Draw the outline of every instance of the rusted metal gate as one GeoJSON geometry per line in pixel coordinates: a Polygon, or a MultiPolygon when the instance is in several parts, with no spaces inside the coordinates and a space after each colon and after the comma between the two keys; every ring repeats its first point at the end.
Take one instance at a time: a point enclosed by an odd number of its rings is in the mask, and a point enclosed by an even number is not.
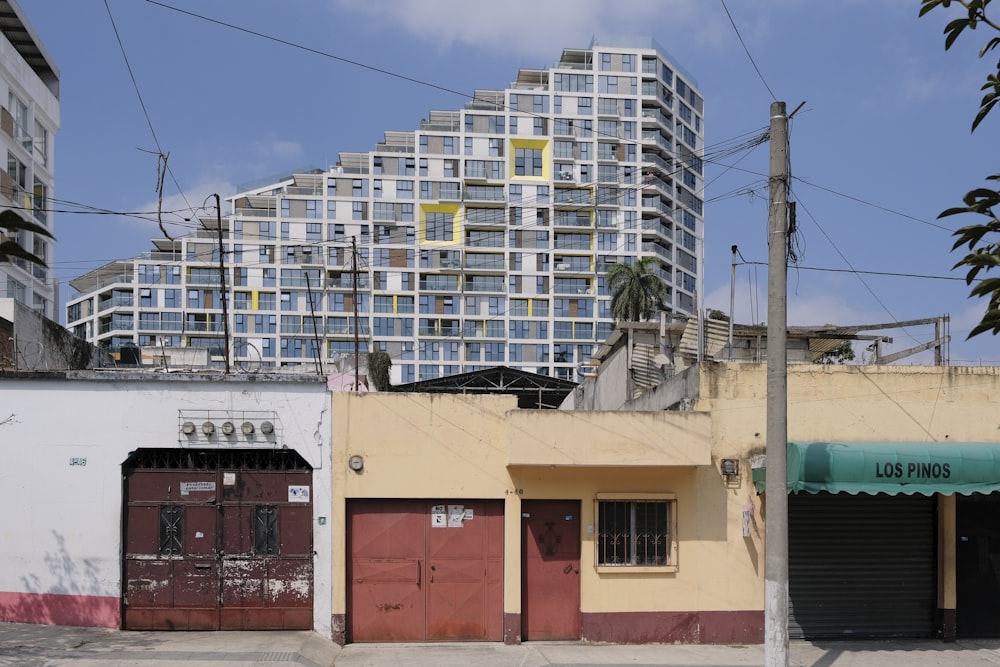
{"type": "Polygon", "coordinates": [[[524,500],[522,506],[522,638],[526,640],[564,640],[579,639],[581,630],[580,589],[580,554],[581,542],[579,512],[581,502],[560,500],[524,500]]]}
{"type": "Polygon", "coordinates": [[[500,641],[503,637],[503,501],[440,500],[436,501],[358,500],[348,503],[348,548],[350,553],[348,579],[349,640],[357,642],[454,641],[500,641]]]}
{"type": "Polygon", "coordinates": [[[126,629],[212,630],[217,629],[311,629],[313,612],[312,473],[307,463],[292,450],[137,450],[123,466],[125,500],[123,581],[123,624],[126,629]]]}

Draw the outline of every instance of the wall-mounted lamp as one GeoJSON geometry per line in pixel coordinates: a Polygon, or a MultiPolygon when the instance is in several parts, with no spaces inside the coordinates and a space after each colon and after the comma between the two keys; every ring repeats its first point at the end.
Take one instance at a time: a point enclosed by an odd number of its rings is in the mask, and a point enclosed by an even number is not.
{"type": "Polygon", "coordinates": [[[221,429],[222,433],[227,436],[232,435],[235,431],[235,426],[232,421],[227,421],[222,424],[221,429]]]}
{"type": "Polygon", "coordinates": [[[722,459],[720,463],[720,469],[721,473],[726,480],[730,481],[734,478],[738,477],[740,473],[739,466],[739,461],[735,459],[722,459]]]}
{"type": "Polygon", "coordinates": [[[207,436],[211,436],[215,430],[215,425],[210,421],[205,421],[201,426],[202,433],[207,436]]]}
{"type": "Polygon", "coordinates": [[[186,435],[192,435],[195,433],[196,427],[194,423],[190,421],[187,421],[182,424],[181,428],[181,432],[186,435]]]}
{"type": "Polygon", "coordinates": [[[272,422],[268,421],[263,421],[260,426],[261,432],[267,435],[273,434],[274,430],[274,426],[272,422]]]}

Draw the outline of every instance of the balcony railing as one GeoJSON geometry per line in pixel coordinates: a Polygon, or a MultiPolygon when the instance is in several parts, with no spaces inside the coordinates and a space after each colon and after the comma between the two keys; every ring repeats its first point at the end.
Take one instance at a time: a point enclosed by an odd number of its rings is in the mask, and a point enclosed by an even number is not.
{"type": "Polygon", "coordinates": [[[663,259],[669,262],[673,262],[672,252],[668,249],[655,243],[644,242],[641,249],[645,252],[651,252],[663,259]]]}
{"type": "Polygon", "coordinates": [[[164,320],[161,318],[156,318],[152,319],[140,319],[139,324],[139,328],[140,332],[151,331],[184,331],[184,326],[183,322],[175,320],[164,320]]]}

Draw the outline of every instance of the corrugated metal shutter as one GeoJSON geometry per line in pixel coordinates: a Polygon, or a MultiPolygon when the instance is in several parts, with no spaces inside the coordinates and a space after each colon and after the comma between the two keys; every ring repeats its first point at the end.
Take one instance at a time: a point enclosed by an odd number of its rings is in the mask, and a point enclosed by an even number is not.
{"type": "Polygon", "coordinates": [[[926,496],[821,494],[794,494],[789,497],[789,636],[796,639],[864,637],[926,637],[932,634],[936,599],[935,498],[926,496]]]}

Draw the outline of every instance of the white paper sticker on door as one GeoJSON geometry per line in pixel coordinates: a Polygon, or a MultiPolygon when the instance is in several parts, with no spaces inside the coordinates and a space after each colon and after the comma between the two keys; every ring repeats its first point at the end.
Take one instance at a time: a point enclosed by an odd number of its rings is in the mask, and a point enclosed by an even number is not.
{"type": "Polygon", "coordinates": [[[308,503],[310,499],[310,489],[308,486],[292,485],[288,485],[288,502],[308,503]]]}
{"type": "Polygon", "coordinates": [[[459,528],[463,527],[463,522],[465,511],[464,505],[448,505],[448,528],[459,528]]]}
{"type": "Polygon", "coordinates": [[[447,526],[446,510],[444,505],[437,505],[432,506],[431,515],[431,528],[442,528],[447,526]]]}

